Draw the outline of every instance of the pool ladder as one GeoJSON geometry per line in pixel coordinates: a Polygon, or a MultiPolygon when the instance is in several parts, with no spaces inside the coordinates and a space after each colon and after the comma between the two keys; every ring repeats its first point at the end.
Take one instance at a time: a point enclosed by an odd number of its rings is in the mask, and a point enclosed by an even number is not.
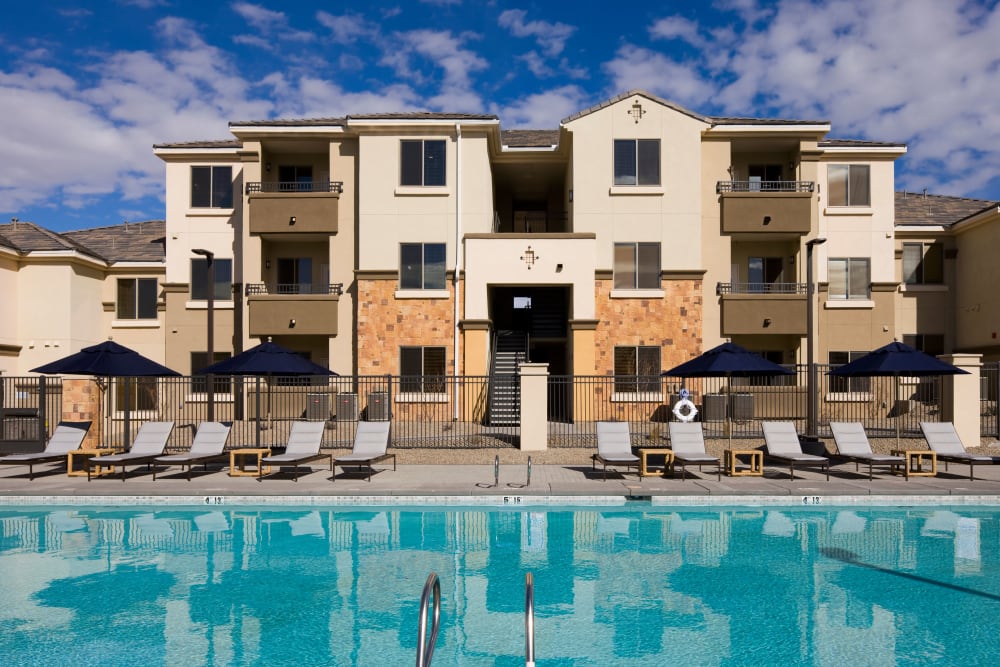
{"type": "MultiPolygon", "coordinates": [[[[432,572],[428,577],[422,592],[419,614],[416,667],[430,667],[440,626],[440,582],[437,574],[432,572]],[[434,613],[429,638],[427,624],[430,613],[434,613]]],[[[525,576],[525,667],[535,667],[534,623],[533,574],[529,572],[525,576]]]]}

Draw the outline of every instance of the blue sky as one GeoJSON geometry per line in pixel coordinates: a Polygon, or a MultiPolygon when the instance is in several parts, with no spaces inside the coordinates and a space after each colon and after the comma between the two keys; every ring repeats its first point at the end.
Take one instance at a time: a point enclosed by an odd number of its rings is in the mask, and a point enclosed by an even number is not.
{"type": "Polygon", "coordinates": [[[995,200],[1000,198],[1000,13],[997,3],[953,0],[685,1],[616,5],[588,0],[575,2],[438,0],[357,3],[199,0],[47,0],[7,6],[0,29],[0,221],[14,216],[59,231],[163,218],[163,165],[152,153],[153,143],[229,138],[229,121],[425,110],[497,114],[503,128],[556,128],[561,119],[626,90],[641,88],[704,114],[830,120],[833,137],[907,143],[910,151],[897,165],[897,188],[995,200]]]}

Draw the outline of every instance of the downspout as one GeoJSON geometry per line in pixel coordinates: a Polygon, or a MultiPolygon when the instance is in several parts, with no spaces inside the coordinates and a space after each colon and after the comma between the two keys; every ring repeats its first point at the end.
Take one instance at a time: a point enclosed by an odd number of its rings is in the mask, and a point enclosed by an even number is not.
{"type": "Polygon", "coordinates": [[[459,273],[462,262],[462,199],[461,176],[462,171],[461,124],[456,122],[456,230],[455,259],[453,277],[454,306],[453,349],[453,420],[458,421],[459,416],[458,395],[459,351],[460,284],[459,273]]]}

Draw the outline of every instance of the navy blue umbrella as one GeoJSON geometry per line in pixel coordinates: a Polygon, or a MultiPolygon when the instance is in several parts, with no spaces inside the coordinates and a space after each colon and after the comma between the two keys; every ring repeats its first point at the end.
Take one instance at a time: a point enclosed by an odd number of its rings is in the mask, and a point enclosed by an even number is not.
{"type": "Polygon", "coordinates": [[[831,376],[855,377],[892,376],[921,377],[946,375],[969,374],[967,371],[899,342],[892,342],[853,361],[828,372],[831,376]]]}

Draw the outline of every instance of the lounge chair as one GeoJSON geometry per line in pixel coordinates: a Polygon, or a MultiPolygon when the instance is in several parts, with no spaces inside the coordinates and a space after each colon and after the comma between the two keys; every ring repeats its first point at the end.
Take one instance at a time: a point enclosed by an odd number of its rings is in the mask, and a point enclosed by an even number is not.
{"type": "Polygon", "coordinates": [[[336,477],[336,465],[343,467],[354,464],[367,468],[367,478],[370,483],[374,463],[392,458],[394,472],[396,468],[396,455],[386,452],[389,442],[390,422],[386,421],[371,422],[363,421],[358,423],[358,425],[351,453],[330,459],[334,482],[336,477]]]}
{"type": "Polygon", "coordinates": [[[325,425],[325,421],[293,421],[284,454],[262,457],[257,480],[262,480],[266,466],[288,464],[294,467],[293,480],[297,482],[299,465],[321,458],[329,458],[332,466],[332,454],[320,454],[320,448],[325,425]]]}
{"type": "Polygon", "coordinates": [[[802,451],[798,435],[793,422],[785,421],[763,421],[762,425],[767,453],[770,457],[789,464],[790,477],[794,480],[794,469],[796,465],[805,466],[821,466],[825,471],[827,480],[829,480],[829,459],[822,456],[807,454],[802,451]]]}
{"type": "Polygon", "coordinates": [[[699,469],[706,464],[714,464],[717,469],[717,479],[721,480],[721,465],[719,459],[706,453],[703,431],[700,422],[668,422],[671,445],[674,456],[674,466],[680,465],[682,472],[682,482],[686,477],[686,465],[698,465],[699,469]]]}
{"type": "Polygon", "coordinates": [[[952,422],[921,422],[920,425],[929,448],[935,452],[937,460],[944,462],[946,472],[949,462],[964,463],[969,465],[969,476],[970,480],[974,479],[973,473],[975,465],[1000,463],[1000,457],[972,454],[967,452],[952,422]]]}
{"type": "Polygon", "coordinates": [[[225,424],[218,422],[202,422],[198,427],[190,450],[185,453],[157,457],[154,461],[153,480],[157,479],[155,465],[178,465],[187,467],[187,480],[191,480],[191,470],[195,464],[203,464],[207,470],[207,462],[226,458],[224,451],[231,429],[231,424],[225,424]]]}
{"type": "Polygon", "coordinates": [[[33,464],[61,461],[66,462],[68,453],[80,448],[91,425],[91,421],[64,421],[59,423],[42,452],[15,454],[0,457],[0,464],[29,465],[29,480],[33,479],[33,464]]]}
{"type": "Polygon", "coordinates": [[[163,455],[169,437],[174,427],[174,421],[157,422],[149,421],[142,424],[132,443],[130,450],[124,453],[92,457],[87,460],[87,469],[88,481],[91,481],[91,473],[94,466],[105,467],[116,465],[121,465],[122,482],[126,477],[126,464],[140,464],[144,463],[150,466],[155,459],[163,455]]]}
{"type": "Polygon", "coordinates": [[[904,457],[895,455],[876,454],[872,450],[863,426],[860,422],[829,422],[840,456],[855,462],[857,472],[861,463],[867,463],[869,468],[869,480],[873,479],[873,466],[888,466],[891,470],[897,466],[902,467],[905,477],[909,480],[909,468],[904,457]]]}
{"type": "Polygon", "coordinates": [[[618,466],[623,466],[627,469],[634,467],[638,475],[640,459],[632,451],[631,439],[628,422],[602,422],[596,423],[598,452],[592,455],[592,469],[596,471],[596,463],[601,462],[604,467],[604,479],[607,479],[607,465],[618,466]]]}

